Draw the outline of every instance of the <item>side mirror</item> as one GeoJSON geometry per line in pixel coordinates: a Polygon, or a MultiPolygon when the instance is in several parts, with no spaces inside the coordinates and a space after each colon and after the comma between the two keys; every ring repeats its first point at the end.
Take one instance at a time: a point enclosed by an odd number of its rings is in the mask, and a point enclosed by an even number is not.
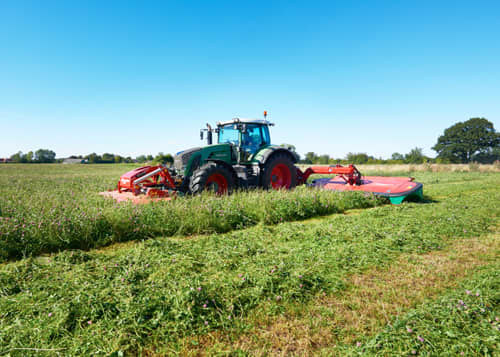
{"type": "Polygon", "coordinates": [[[203,130],[200,130],[200,140],[203,140],[204,137],[203,130]]]}

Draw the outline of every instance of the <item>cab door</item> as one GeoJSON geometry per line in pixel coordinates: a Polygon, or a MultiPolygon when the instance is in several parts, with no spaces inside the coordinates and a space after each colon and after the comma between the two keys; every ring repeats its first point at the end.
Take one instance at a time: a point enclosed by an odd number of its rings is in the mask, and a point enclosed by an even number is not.
{"type": "Polygon", "coordinates": [[[265,145],[266,141],[263,135],[262,129],[262,125],[250,124],[246,124],[246,130],[243,131],[241,135],[241,144],[242,162],[246,162],[250,161],[254,154],[259,151],[259,149],[265,145]]]}

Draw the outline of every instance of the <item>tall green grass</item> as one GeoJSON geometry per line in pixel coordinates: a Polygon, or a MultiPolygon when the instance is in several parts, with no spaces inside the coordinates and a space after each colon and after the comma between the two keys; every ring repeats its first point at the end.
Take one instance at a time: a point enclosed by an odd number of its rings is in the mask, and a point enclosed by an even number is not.
{"type": "MultiPolygon", "coordinates": [[[[168,202],[155,202],[145,205],[137,206],[130,203],[116,203],[110,199],[99,196],[98,192],[114,187],[119,176],[116,168],[110,169],[102,165],[86,166],[38,165],[8,165],[0,167],[0,261],[69,249],[86,249],[104,246],[116,242],[147,239],[152,237],[206,233],[222,233],[255,225],[259,223],[271,224],[342,212],[348,209],[372,207],[386,202],[369,194],[355,193],[339,193],[301,187],[291,192],[261,191],[238,192],[230,196],[218,197],[207,195],[192,197],[182,197],[168,202]]],[[[129,168],[119,166],[122,172],[129,168]]]]}

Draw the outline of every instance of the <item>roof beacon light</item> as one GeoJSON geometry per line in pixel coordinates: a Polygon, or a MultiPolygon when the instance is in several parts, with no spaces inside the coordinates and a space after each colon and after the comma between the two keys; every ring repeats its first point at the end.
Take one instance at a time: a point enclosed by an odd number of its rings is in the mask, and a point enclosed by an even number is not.
{"type": "Polygon", "coordinates": [[[267,117],[267,111],[264,111],[263,115],[264,113],[264,119],[268,118],[267,117]]]}

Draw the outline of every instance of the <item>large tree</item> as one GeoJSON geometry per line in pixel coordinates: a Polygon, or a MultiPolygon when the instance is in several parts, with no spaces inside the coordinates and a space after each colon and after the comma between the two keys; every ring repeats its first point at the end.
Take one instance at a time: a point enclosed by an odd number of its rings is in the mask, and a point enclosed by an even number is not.
{"type": "Polygon", "coordinates": [[[439,137],[437,143],[432,149],[438,153],[438,157],[453,162],[459,162],[466,163],[472,161],[475,155],[484,155],[491,152],[500,145],[500,133],[496,132],[492,123],[484,118],[472,118],[464,122],[459,122],[449,128],[445,129],[444,134],[439,137]]]}
{"type": "Polygon", "coordinates": [[[56,153],[54,151],[46,149],[38,149],[34,154],[34,158],[36,162],[43,163],[51,163],[55,162],[56,153]]]}

